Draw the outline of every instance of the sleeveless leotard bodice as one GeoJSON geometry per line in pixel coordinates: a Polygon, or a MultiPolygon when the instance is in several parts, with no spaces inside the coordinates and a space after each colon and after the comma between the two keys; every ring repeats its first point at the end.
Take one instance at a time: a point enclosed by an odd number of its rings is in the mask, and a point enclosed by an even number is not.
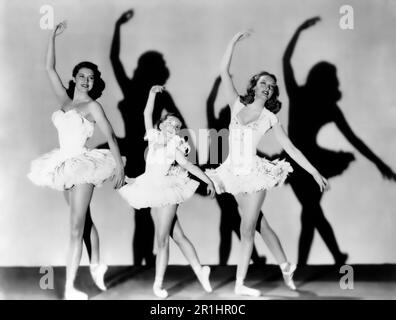
{"type": "Polygon", "coordinates": [[[93,135],[94,131],[94,123],[88,120],[84,117],[75,109],[70,110],[65,112],[61,110],[54,112],[52,116],[52,121],[58,132],[58,136],[60,149],[63,154],[71,156],[79,154],[86,149],[86,143],[89,138],[93,135]]]}

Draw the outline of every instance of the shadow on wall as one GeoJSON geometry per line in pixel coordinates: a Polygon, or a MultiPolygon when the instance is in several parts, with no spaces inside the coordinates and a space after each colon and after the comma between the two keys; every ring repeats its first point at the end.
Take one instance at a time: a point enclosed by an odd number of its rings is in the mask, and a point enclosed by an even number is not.
{"type": "MultiPolygon", "coordinates": [[[[319,171],[324,177],[329,178],[341,175],[355,159],[354,154],[347,152],[330,150],[320,147],[317,143],[317,134],[324,125],[333,122],[345,137],[357,150],[374,164],[385,178],[395,180],[395,173],[355,135],[343,114],[337,103],[341,98],[336,66],[328,62],[320,62],[313,66],[308,75],[305,85],[299,86],[296,81],[291,63],[291,58],[301,32],[317,23],[321,18],[316,17],[307,20],[297,29],[286,49],[283,59],[283,67],[286,89],[289,99],[289,124],[288,129],[289,137],[295,145],[319,171]]],[[[286,156],[295,170],[288,180],[295,194],[302,206],[301,219],[301,233],[299,241],[298,262],[301,265],[307,264],[309,254],[316,228],[334,258],[336,264],[345,264],[348,255],[340,251],[333,229],[325,216],[320,203],[322,195],[314,179],[288,156],[286,156]]]]}

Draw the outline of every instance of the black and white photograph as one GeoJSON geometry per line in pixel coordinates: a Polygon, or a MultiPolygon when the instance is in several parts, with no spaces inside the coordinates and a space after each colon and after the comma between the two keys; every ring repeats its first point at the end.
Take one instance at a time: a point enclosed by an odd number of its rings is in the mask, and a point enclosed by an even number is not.
{"type": "Polygon", "coordinates": [[[396,1],[384,0],[215,0],[3,0],[0,5],[0,250],[0,300],[146,300],[144,312],[147,316],[186,318],[190,315],[232,315],[245,319],[250,302],[261,304],[266,300],[396,300],[396,90],[394,78],[396,71],[396,1]],[[172,306],[172,300],[190,303],[191,308],[172,306]]]}

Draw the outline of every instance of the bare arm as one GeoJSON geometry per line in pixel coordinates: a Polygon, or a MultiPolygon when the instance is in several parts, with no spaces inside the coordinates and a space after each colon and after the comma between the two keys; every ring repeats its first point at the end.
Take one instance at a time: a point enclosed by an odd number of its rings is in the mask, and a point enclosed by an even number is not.
{"type": "Polygon", "coordinates": [[[146,104],[144,112],[144,119],[146,134],[146,136],[149,131],[149,130],[153,129],[153,122],[152,117],[154,106],[156,94],[161,92],[165,89],[163,88],[165,87],[161,86],[156,85],[158,86],[153,86],[150,90],[150,91],[146,104]]]}
{"type": "Polygon", "coordinates": [[[115,134],[112,127],[105,114],[101,105],[98,102],[94,101],[89,104],[89,110],[94,119],[103,133],[108,143],[111,152],[115,160],[116,164],[116,173],[115,188],[120,188],[124,181],[125,176],[124,175],[124,167],[117,141],[115,134]]]}
{"type": "Polygon", "coordinates": [[[230,74],[230,67],[232,58],[236,43],[245,38],[251,34],[248,32],[238,32],[232,39],[228,45],[225,52],[221,62],[220,71],[221,79],[226,92],[227,102],[231,108],[238,97],[238,93],[235,88],[232,78],[230,74]]]}
{"type": "Polygon", "coordinates": [[[179,165],[204,182],[208,185],[207,188],[208,193],[213,199],[215,192],[215,188],[212,181],[210,179],[199,167],[193,164],[189,161],[187,159],[184,155],[180,150],[176,149],[176,161],[179,165]]]}
{"type": "Polygon", "coordinates": [[[326,179],[322,176],[320,174],[316,168],[310,163],[300,150],[296,148],[290,140],[283,128],[281,124],[278,123],[273,126],[274,133],[278,141],[282,147],[291,157],[294,160],[305,170],[312,175],[315,180],[319,186],[321,191],[325,191],[328,187],[328,183],[326,179]]]}
{"type": "Polygon", "coordinates": [[[46,60],[46,70],[52,87],[55,93],[57,98],[61,105],[65,104],[65,102],[69,100],[68,96],[60,78],[56,70],[55,45],[55,38],[59,35],[65,30],[66,26],[66,22],[60,22],[55,28],[53,32],[50,37],[48,45],[46,60]]]}
{"type": "Polygon", "coordinates": [[[122,91],[124,96],[127,94],[128,86],[129,79],[125,71],[120,58],[120,29],[121,25],[125,23],[131,19],[133,15],[133,10],[128,10],[127,12],[123,13],[116,23],[111,48],[110,55],[110,59],[114,72],[117,81],[122,91]]]}
{"type": "Polygon", "coordinates": [[[384,163],[360,138],[356,136],[352,129],[347,122],[341,110],[337,107],[334,112],[335,114],[334,119],[335,123],[339,129],[350,143],[363,155],[369,160],[376,165],[379,171],[380,171],[384,178],[389,179],[396,180],[396,175],[389,166],[384,163]]]}

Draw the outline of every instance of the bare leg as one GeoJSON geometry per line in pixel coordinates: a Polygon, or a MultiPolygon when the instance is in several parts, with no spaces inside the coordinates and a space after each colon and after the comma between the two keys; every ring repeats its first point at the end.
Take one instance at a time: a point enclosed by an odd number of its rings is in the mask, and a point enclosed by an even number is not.
{"type": "Polygon", "coordinates": [[[108,268],[106,264],[100,264],[100,256],[99,237],[98,232],[96,227],[92,222],[90,237],[92,249],[92,253],[90,261],[90,269],[91,275],[96,285],[103,291],[107,290],[106,286],[104,282],[104,276],[108,268]]]}
{"type": "Polygon", "coordinates": [[[254,237],[257,220],[265,197],[265,191],[261,191],[256,193],[244,194],[239,194],[235,197],[239,206],[241,214],[241,224],[240,228],[241,242],[241,249],[237,269],[235,293],[239,295],[260,296],[260,291],[244,286],[243,282],[244,282],[247,272],[253,248],[254,237]]]}
{"type": "Polygon", "coordinates": [[[296,290],[295,283],[294,285],[293,278],[294,272],[297,266],[288,262],[285,254],[279,239],[275,232],[273,230],[268,223],[264,215],[261,220],[261,224],[260,233],[264,241],[275,258],[281,269],[285,283],[291,290],[296,290]]]}
{"type": "Polygon", "coordinates": [[[65,299],[88,299],[87,295],[75,289],[74,284],[78,267],[81,259],[82,249],[82,238],[86,213],[93,193],[94,186],[90,184],[83,184],[81,185],[77,185],[72,188],[70,195],[70,206],[71,210],[70,221],[70,237],[69,250],[67,260],[66,276],[65,299]]]}
{"type": "Polygon", "coordinates": [[[182,252],[191,266],[198,279],[202,285],[205,291],[211,292],[212,290],[209,280],[210,269],[208,266],[202,267],[199,261],[198,256],[194,247],[190,241],[185,235],[177,218],[175,216],[174,226],[172,231],[171,236],[182,252]]]}
{"type": "Polygon", "coordinates": [[[274,256],[278,264],[280,265],[285,262],[287,262],[287,259],[279,239],[275,232],[273,230],[268,223],[268,222],[264,216],[263,216],[261,220],[260,233],[265,243],[271,252],[274,256]]]}
{"type": "Polygon", "coordinates": [[[155,279],[154,283],[153,288],[155,295],[161,298],[165,298],[169,295],[166,290],[162,289],[162,284],[169,258],[169,237],[173,219],[176,213],[177,205],[165,206],[167,207],[155,208],[152,209],[152,213],[155,218],[154,219],[156,231],[155,232],[157,242],[157,246],[158,250],[156,258],[156,264],[155,279]]]}
{"type": "MultiPolygon", "coordinates": [[[[83,242],[85,243],[90,261],[90,271],[93,279],[95,283],[100,289],[104,291],[107,289],[104,283],[104,275],[107,270],[107,266],[103,264],[100,264],[100,254],[99,237],[97,229],[92,220],[91,215],[90,208],[88,204],[87,212],[85,218],[83,233],[83,242]]],[[[64,194],[67,203],[70,205],[70,191],[65,191],[64,194]]]]}

